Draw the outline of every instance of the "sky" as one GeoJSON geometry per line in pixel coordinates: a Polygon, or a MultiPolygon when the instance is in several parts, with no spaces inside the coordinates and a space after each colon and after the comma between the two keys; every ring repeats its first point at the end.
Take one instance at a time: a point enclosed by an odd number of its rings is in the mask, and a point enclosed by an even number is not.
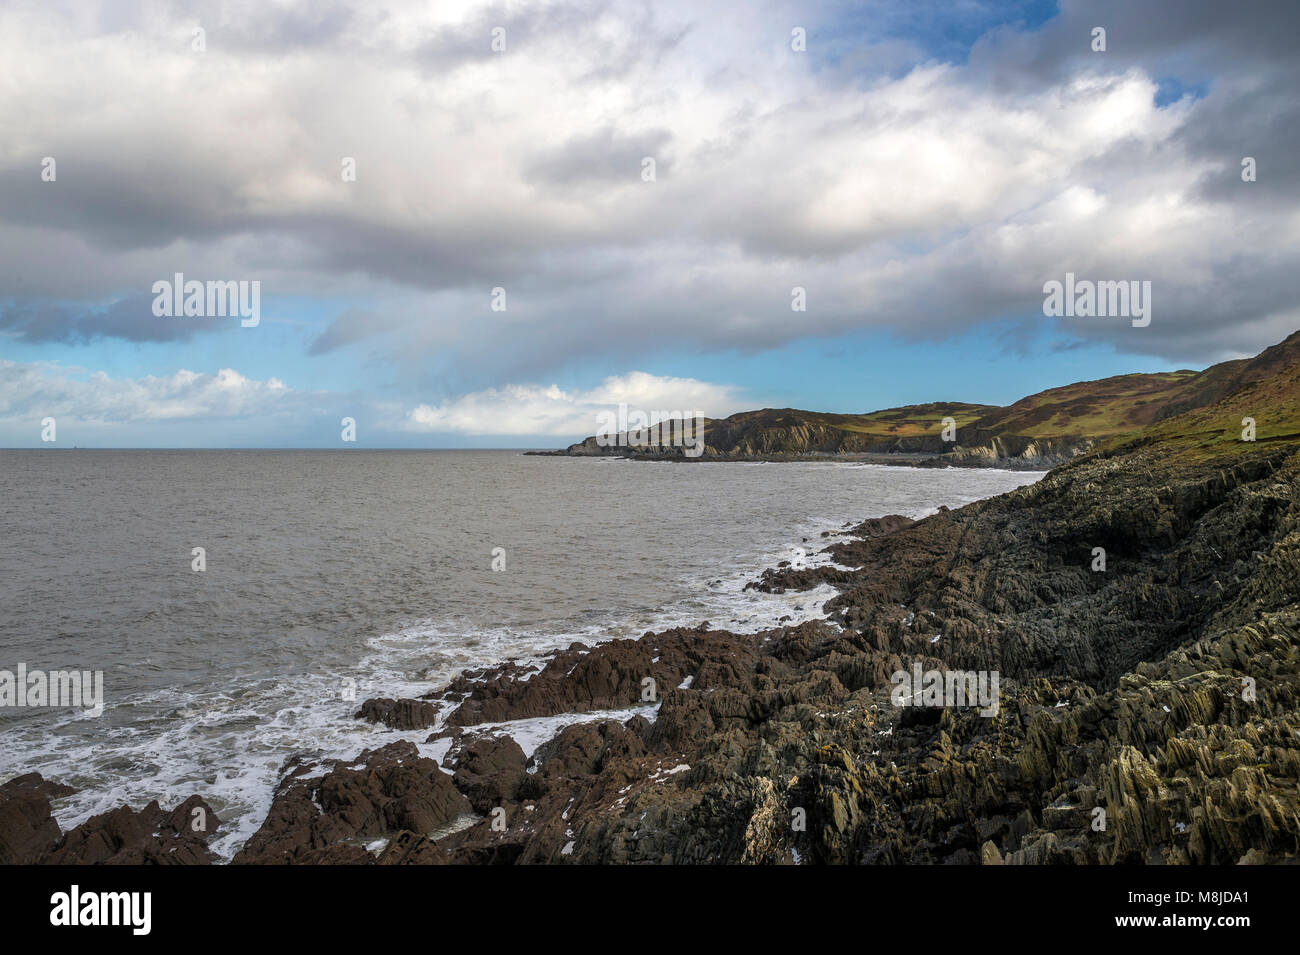
{"type": "Polygon", "coordinates": [[[596,432],[601,414],[617,407],[723,415],[764,406],[848,412],[943,400],[1001,404],[1067,382],[1206,365],[1255,353],[1299,328],[1300,3],[1198,0],[775,2],[405,2],[401,0],[0,1],[0,447],[560,447],[596,432]],[[1043,286],[1072,274],[1082,280],[1151,282],[1149,325],[1121,316],[1045,315],[1043,286]],[[176,275],[200,285],[189,314],[174,314],[176,275]],[[220,308],[207,283],[245,291],[245,312],[220,308]]]}

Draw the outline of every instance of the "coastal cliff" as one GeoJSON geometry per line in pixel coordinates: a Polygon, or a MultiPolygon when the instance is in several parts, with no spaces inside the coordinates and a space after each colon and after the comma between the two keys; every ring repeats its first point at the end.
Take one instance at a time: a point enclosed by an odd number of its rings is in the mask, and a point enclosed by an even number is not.
{"type": "Polygon", "coordinates": [[[1186,371],[1127,375],[1069,385],[1033,394],[1005,407],[948,402],[913,405],[864,414],[836,414],[787,409],[768,409],[738,413],[724,419],[703,419],[703,453],[693,457],[676,445],[639,443],[624,433],[609,437],[591,436],[560,451],[532,453],[559,456],[614,456],[654,460],[773,461],[833,459],[916,465],[1048,469],[1093,449],[1102,442],[1192,410],[1210,406],[1231,393],[1270,376],[1294,360],[1300,345],[1296,335],[1253,358],[1223,362],[1199,372],[1186,371]]]}

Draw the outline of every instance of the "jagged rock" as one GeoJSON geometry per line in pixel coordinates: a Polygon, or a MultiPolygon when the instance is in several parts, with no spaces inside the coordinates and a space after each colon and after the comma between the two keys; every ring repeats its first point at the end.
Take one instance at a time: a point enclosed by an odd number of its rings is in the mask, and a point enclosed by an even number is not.
{"type": "Polygon", "coordinates": [[[705,667],[747,667],[758,651],[755,638],[702,628],[670,630],[638,640],[616,640],[589,648],[578,644],[552,657],[541,671],[522,681],[509,671],[472,683],[464,700],[447,718],[448,726],[465,726],[574,712],[621,708],[655,701],[691,676],[698,682],[705,667]]]}
{"type": "Polygon", "coordinates": [[[526,768],[527,758],[521,747],[511,737],[481,737],[473,740],[461,750],[453,777],[454,783],[466,796],[476,811],[483,814],[514,799],[527,775],[526,768]]]}
{"type": "Polygon", "coordinates": [[[137,812],[123,806],[95,816],[69,831],[56,849],[43,861],[57,865],[110,864],[141,865],[210,864],[218,858],[207,846],[207,840],[220,827],[220,818],[202,798],[195,794],[170,811],[162,809],[156,800],[137,812]]]}
{"type": "Polygon", "coordinates": [[[373,698],[363,702],[355,717],[372,722],[382,723],[394,729],[403,730],[417,729],[435,725],[440,709],[439,705],[421,700],[380,698],[373,698]]]}
{"type": "Polygon", "coordinates": [[[51,813],[50,799],[72,794],[75,790],[64,785],[44,780],[39,773],[29,773],[12,779],[0,786],[0,865],[33,864],[40,862],[56,847],[61,835],[60,828],[51,813]]]}
{"type": "Polygon", "coordinates": [[[470,804],[433,759],[420,756],[415,744],[401,741],[364,753],[353,763],[334,762],[322,775],[313,774],[314,767],[300,765],[278,787],[268,818],[233,860],[237,863],[267,864],[286,863],[370,863],[374,859],[361,843],[407,831],[427,835],[471,811],[470,804]]]}
{"type": "Polygon", "coordinates": [[[154,800],[138,812],[124,806],[96,815],[63,834],[51,813],[50,799],[73,794],[73,788],[43,779],[40,774],[32,773],[14,778],[0,786],[0,864],[111,865],[136,865],[209,864],[217,859],[206,843],[222,822],[204,800],[195,794],[168,812],[154,800]]]}

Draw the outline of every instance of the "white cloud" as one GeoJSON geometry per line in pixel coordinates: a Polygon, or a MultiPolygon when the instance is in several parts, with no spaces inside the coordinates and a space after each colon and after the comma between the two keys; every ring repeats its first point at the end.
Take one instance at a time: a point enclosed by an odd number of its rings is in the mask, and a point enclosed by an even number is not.
{"type": "Polygon", "coordinates": [[[246,417],[287,411],[287,400],[294,392],[274,376],[264,381],[252,380],[227,367],[212,375],[182,369],[169,376],[147,376],[135,379],[112,378],[101,370],[82,376],[82,370],[45,363],[21,363],[0,359],[0,418],[11,420],[48,416],[72,421],[110,423],[246,417]]]}
{"type": "Polygon", "coordinates": [[[554,385],[512,385],[475,392],[432,406],[423,403],[409,411],[397,428],[408,431],[492,435],[589,435],[596,432],[601,413],[617,410],[620,403],[658,419],[657,412],[701,413],[710,417],[723,417],[747,407],[733,387],[686,378],[662,377],[635,371],[623,375],[607,377],[598,387],[583,391],[564,391],[554,385]]]}
{"type": "Polygon", "coordinates": [[[103,372],[46,362],[23,363],[0,359],[0,421],[6,433],[25,443],[39,432],[38,421],[52,415],[61,427],[74,422],[96,427],[187,422],[200,425],[220,420],[237,420],[259,429],[274,422],[279,434],[308,444],[329,433],[338,412],[356,415],[372,438],[385,433],[478,435],[586,435],[596,432],[600,412],[616,411],[620,402],[657,418],[656,412],[725,416],[748,407],[735,387],[685,378],[657,376],[638,371],[608,377],[593,388],[565,391],[554,385],[511,385],[465,394],[434,405],[423,403],[407,410],[399,404],[325,392],[310,392],[290,387],[276,377],[258,381],[227,367],[213,375],[182,369],[170,375],[115,379],[103,372]],[[332,423],[325,431],[318,430],[322,421],[332,423]]]}

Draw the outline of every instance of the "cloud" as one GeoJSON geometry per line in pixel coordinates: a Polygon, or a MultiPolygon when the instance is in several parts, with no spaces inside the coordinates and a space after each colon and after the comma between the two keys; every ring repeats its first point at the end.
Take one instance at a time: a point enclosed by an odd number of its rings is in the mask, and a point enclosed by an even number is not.
{"type": "Polygon", "coordinates": [[[288,411],[295,393],[276,377],[261,381],[248,378],[227,367],[212,375],[182,369],[169,376],[147,376],[135,379],[112,378],[101,371],[82,376],[83,370],[42,363],[21,363],[0,359],[0,418],[13,419],[51,417],[76,421],[110,423],[205,419],[271,415],[288,411]]]}
{"type": "Polygon", "coordinates": [[[377,313],[368,309],[348,308],[335,317],[322,333],[311,342],[308,348],[309,355],[323,355],[401,326],[400,319],[389,312],[377,313]]]}
{"type": "MultiPolygon", "coordinates": [[[[0,97],[0,125],[14,132],[0,147],[0,286],[14,297],[0,321],[26,342],[79,342],[102,336],[152,342],[189,332],[139,321],[126,305],[175,270],[206,278],[262,280],[264,297],[316,297],[337,314],[336,294],[358,304],[306,346],[317,357],[376,336],[376,354],[419,375],[438,362],[474,384],[541,379],[581,357],[606,360],[621,352],[759,350],[862,329],[886,329],[917,340],[941,339],[1040,310],[1042,282],[1064,274],[1152,280],[1157,308],[1150,328],[1062,322],[1061,336],[1192,362],[1255,350],[1286,333],[1300,258],[1294,197],[1300,179],[1292,3],[1067,3],[1041,28],[995,27],[962,60],[941,36],[942,62],[901,46],[898,33],[923,30],[921,16],[900,3],[865,18],[844,4],[569,2],[524,7],[500,3],[278,3],[270,15],[245,0],[188,5],[157,1],[98,8],[19,1],[0,9],[0,55],[15,86],[40,95],[0,97]],[[1206,92],[1160,107],[1156,95],[1171,79],[1206,92]],[[496,285],[509,290],[510,311],[491,313],[487,294],[496,285]],[[1258,159],[1259,182],[1240,182],[1241,156],[1258,159]],[[1090,29],[1108,28],[1108,53],[1090,52],[1090,29]],[[808,28],[808,52],[790,50],[791,25],[808,28]],[[807,288],[808,312],[790,312],[791,287],[807,288]],[[641,156],[659,159],[658,180],[640,181],[641,156]],[[42,157],[58,159],[57,181],[39,179],[42,157]],[[207,30],[207,52],[190,48],[195,24],[207,30]],[[356,182],[340,179],[342,157],[357,160],[356,182]],[[491,29],[506,29],[506,51],[491,52],[491,29]]],[[[982,3],[960,15],[963,34],[993,21],[982,3]]]]}
{"type": "Polygon", "coordinates": [[[98,338],[120,338],[135,341],[167,342],[189,340],[197,331],[214,327],[215,323],[171,318],[161,319],[153,315],[152,309],[153,295],[125,298],[101,307],[91,306],[80,308],[64,303],[18,301],[0,305],[0,329],[8,330],[17,339],[28,343],[60,342],[71,343],[91,341],[98,338]]]}
{"type": "Polygon", "coordinates": [[[606,185],[637,186],[640,182],[643,160],[648,157],[655,159],[655,175],[671,172],[671,159],[664,153],[672,139],[672,133],[664,128],[635,133],[623,133],[612,127],[606,127],[591,134],[577,136],[555,149],[546,152],[527,162],[524,168],[524,176],[530,182],[563,187],[606,185]]]}
{"type": "Polygon", "coordinates": [[[184,427],[184,431],[147,431],[165,443],[194,444],[197,436],[219,433],[226,444],[271,437],[279,445],[317,445],[337,439],[340,414],[355,417],[368,442],[418,446],[429,436],[585,436],[595,432],[601,412],[617,411],[620,402],[657,418],[669,412],[726,416],[750,405],[735,387],[685,378],[657,376],[638,371],[608,377],[591,389],[563,390],[554,385],[511,385],[464,394],[439,403],[410,405],[358,395],[293,388],[274,376],[260,381],[226,367],[211,375],[183,369],[171,374],[125,378],[49,362],[18,362],[0,359],[0,433],[19,443],[35,441],[42,418],[55,417],[61,431],[72,422],[103,430],[158,425],[184,427]],[[236,423],[239,427],[215,429],[222,422],[236,423]]]}
{"type": "Polygon", "coordinates": [[[617,410],[620,403],[644,412],[656,420],[670,411],[682,414],[702,413],[710,417],[724,417],[747,406],[733,387],[686,378],[662,377],[636,371],[608,378],[591,390],[565,391],[554,385],[510,385],[468,394],[435,406],[421,404],[410,410],[397,428],[405,431],[493,435],[589,435],[596,432],[601,413],[617,410]]]}

